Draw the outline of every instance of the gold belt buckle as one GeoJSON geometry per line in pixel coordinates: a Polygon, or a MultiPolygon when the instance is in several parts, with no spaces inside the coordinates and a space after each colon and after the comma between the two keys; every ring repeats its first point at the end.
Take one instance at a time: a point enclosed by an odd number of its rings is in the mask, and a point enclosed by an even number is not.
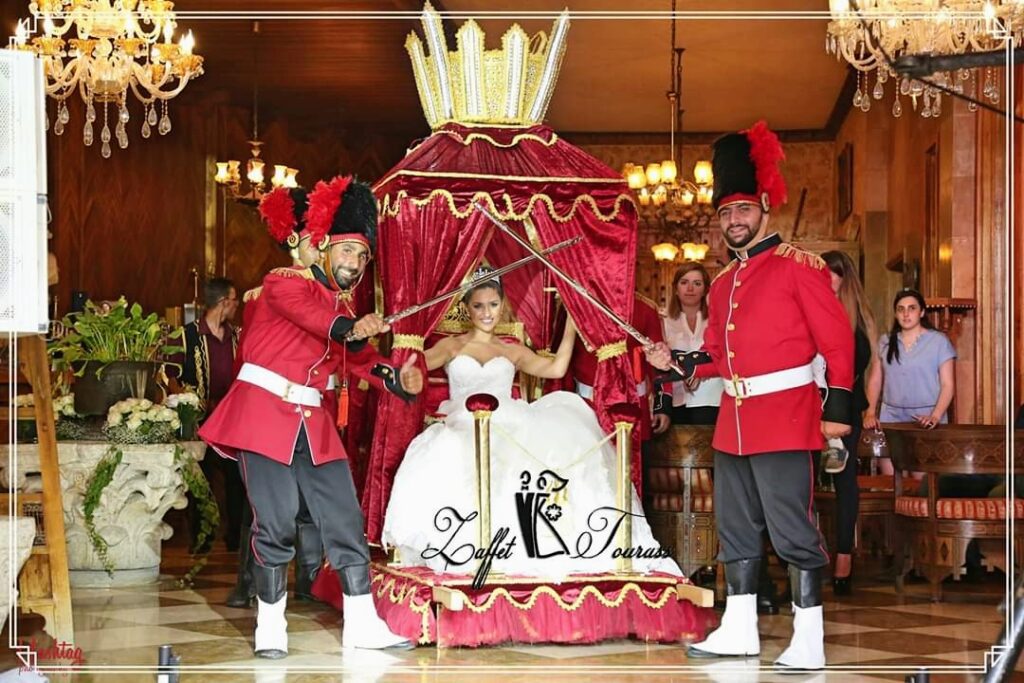
{"type": "Polygon", "coordinates": [[[285,388],[280,398],[285,401],[288,401],[290,390],[294,384],[290,380],[286,380],[285,388]]]}
{"type": "Polygon", "coordinates": [[[745,379],[737,377],[731,380],[735,395],[735,398],[747,398],[747,385],[745,379]]]}

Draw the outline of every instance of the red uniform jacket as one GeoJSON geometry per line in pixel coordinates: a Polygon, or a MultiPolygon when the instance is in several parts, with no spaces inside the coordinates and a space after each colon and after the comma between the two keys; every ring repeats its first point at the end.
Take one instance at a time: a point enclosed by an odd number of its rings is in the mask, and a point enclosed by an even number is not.
{"type": "MultiPolygon", "coordinates": [[[[631,337],[627,337],[627,351],[630,355],[631,363],[634,373],[633,380],[637,384],[642,406],[647,406],[649,397],[653,395],[654,413],[671,413],[671,394],[665,393],[662,386],[655,382],[656,370],[647,363],[643,356],[642,349],[637,341],[631,337]]],[[[663,341],[662,323],[654,302],[636,293],[631,323],[635,328],[656,343],[663,341]]],[[[570,365],[573,377],[577,382],[593,387],[596,374],[598,361],[595,353],[588,352],[578,335],[570,365]]],[[[649,412],[638,428],[638,435],[641,440],[648,440],[652,434],[651,416],[649,412]]]]}
{"type": "Polygon", "coordinates": [[[712,447],[735,456],[794,450],[822,450],[824,443],[820,430],[821,419],[844,423],[849,421],[853,367],[853,334],[846,312],[831,289],[829,272],[821,258],[782,242],[775,233],[748,250],[746,258],[736,258],[714,279],[709,292],[709,317],[703,350],[710,354],[711,362],[696,366],[696,377],[722,376],[726,382],[806,365],[819,353],[825,358],[828,393],[823,412],[820,390],[813,382],[796,388],[742,399],[723,394],[712,447]]]}
{"type": "MultiPolygon", "coordinates": [[[[343,360],[349,372],[401,395],[397,371],[363,342],[353,344],[358,350],[347,349],[331,339],[331,332],[339,318],[342,334],[354,324],[354,313],[346,301],[319,281],[312,268],[277,268],[265,277],[259,299],[249,315],[239,353],[241,360],[270,370],[297,384],[312,387],[324,394],[329,376],[340,371],[343,360]],[[387,378],[383,383],[371,369],[387,378]]],[[[305,425],[314,465],[347,458],[335,424],[335,416],[324,406],[302,406],[287,402],[261,387],[236,379],[224,399],[199,431],[199,436],[226,457],[235,458],[238,450],[254,452],[281,463],[290,464],[300,427],[305,425]]]]}
{"type": "MultiPolygon", "coordinates": [[[[243,326],[239,335],[238,348],[235,357],[235,363],[233,376],[237,376],[244,362],[245,355],[241,350],[246,338],[246,332],[260,304],[263,287],[260,286],[246,292],[243,297],[244,306],[242,318],[243,326]]],[[[338,405],[337,388],[323,391],[321,395],[321,404],[328,415],[337,415],[338,405]]],[[[357,318],[358,315],[346,313],[347,317],[357,318]]],[[[353,350],[347,349],[350,354],[353,350]]],[[[351,354],[348,361],[351,362],[351,354]]]]}

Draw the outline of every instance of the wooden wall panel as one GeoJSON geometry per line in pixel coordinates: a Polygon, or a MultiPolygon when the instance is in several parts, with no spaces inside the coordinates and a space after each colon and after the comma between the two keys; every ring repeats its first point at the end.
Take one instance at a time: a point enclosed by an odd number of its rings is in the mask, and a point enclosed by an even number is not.
{"type": "Polygon", "coordinates": [[[52,249],[57,257],[62,279],[57,287],[60,311],[67,311],[72,290],[84,290],[92,299],[111,299],[123,295],[147,309],[162,312],[165,307],[191,298],[187,273],[192,266],[202,266],[204,193],[203,128],[206,113],[197,108],[171,106],[173,129],[168,136],[155,135],[144,141],[139,133],[141,110],[132,110],[133,118],[128,124],[130,143],[125,151],[115,145],[111,159],[102,159],[99,150],[103,111],[99,111],[93,147],[83,146],[81,131],[84,120],[81,106],[75,101],[64,136],[49,136],[52,249]]]}
{"type": "MultiPolygon", "coordinates": [[[[138,132],[142,112],[132,108],[128,150],[114,149],[111,159],[103,159],[99,152],[99,124],[93,148],[82,145],[83,111],[78,102],[72,102],[71,120],[63,136],[49,135],[52,250],[57,257],[62,279],[53,289],[61,315],[69,309],[72,290],[83,290],[93,299],[112,299],[122,294],[156,312],[193,300],[191,268],[202,274],[223,274],[234,279],[240,291],[257,284],[268,269],[289,263],[288,257],[271,243],[254,209],[224,199],[221,191],[208,191],[213,159],[249,158],[246,141],[251,135],[251,115],[247,110],[209,103],[171,105],[172,133],[143,140],[138,132]],[[209,264],[205,249],[207,214],[216,216],[216,263],[209,264]]],[[[409,141],[407,133],[337,133],[324,127],[293,132],[283,123],[269,121],[261,136],[265,140],[264,156],[269,163],[286,163],[301,170],[299,180],[310,186],[319,178],[352,172],[371,183],[401,158],[409,141]]]]}
{"type": "Polygon", "coordinates": [[[1006,164],[1010,161],[1006,156],[1005,119],[999,115],[979,110],[975,121],[977,140],[977,170],[975,174],[977,243],[976,257],[977,269],[977,371],[976,375],[977,397],[976,417],[978,422],[988,424],[1004,423],[1008,387],[1005,380],[1008,355],[1007,342],[1009,331],[1005,324],[1007,302],[1005,296],[1008,260],[1005,244],[1009,227],[1005,219],[1007,192],[1005,180],[1006,164]]]}

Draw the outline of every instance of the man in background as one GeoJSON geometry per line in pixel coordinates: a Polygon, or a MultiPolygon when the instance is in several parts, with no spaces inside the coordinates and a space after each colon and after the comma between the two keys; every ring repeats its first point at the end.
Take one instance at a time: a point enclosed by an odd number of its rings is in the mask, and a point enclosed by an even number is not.
{"type": "MultiPolygon", "coordinates": [[[[234,376],[234,361],[238,343],[238,331],[231,324],[238,309],[239,299],[232,281],[221,276],[207,281],[203,287],[204,314],[184,327],[185,353],[180,360],[181,370],[180,381],[195,391],[204,407],[205,412],[208,416],[228,391],[234,376]]],[[[212,481],[214,470],[222,472],[224,483],[224,507],[221,511],[221,518],[227,520],[225,540],[229,551],[237,550],[245,498],[241,478],[233,463],[226,463],[209,448],[200,466],[208,480],[212,481]]],[[[190,507],[190,522],[193,539],[198,535],[199,516],[197,505],[190,507]]]]}

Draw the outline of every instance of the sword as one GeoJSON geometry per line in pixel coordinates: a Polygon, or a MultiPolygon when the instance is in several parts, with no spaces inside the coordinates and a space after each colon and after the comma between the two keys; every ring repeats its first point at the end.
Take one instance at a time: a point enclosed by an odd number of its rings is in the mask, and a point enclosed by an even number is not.
{"type": "MultiPolygon", "coordinates": [[[[576,236],[545,249],[541,252],[536,252],[478,277],[454,289],[441,294],[390,315],[384,318],[385,324],[389,325],[434,305],[463,293],[482,283],[490,281],[502,275],[517,269],[543,256],[574,245],[582,240],[582,236],[576,236]]],[[[351,335],[345,338],[351,340],[356,338],[351,335]]]]}
{"type": "MultiPolygon", "coordinates": [[[[624,331],[646,348],[654,346],[654,342],[626,321],[606,304],[598,299],[578,282],[545,257],[543,253],[539,252],[528,242],[495,216],[483,205],[479,202],[475,202],[474,206],[481,212],[498,228],[527,250],[539,261],[586,300],[594,305],[624,331]]],[[[687,375],[682,368],[673,360],[669,367],[683,376],[687,375]]]]}

